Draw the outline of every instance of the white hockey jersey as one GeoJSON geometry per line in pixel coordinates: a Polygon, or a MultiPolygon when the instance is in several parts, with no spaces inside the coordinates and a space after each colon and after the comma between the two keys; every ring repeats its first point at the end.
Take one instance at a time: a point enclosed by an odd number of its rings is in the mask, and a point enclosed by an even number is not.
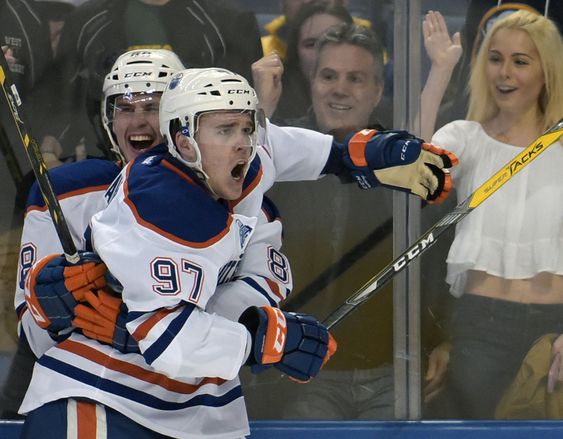
{"type": "Polygon", "coordinates": [[[233,320],[249,305],[277,304],[287,293],[282,287],[291,285],[290,270],[275,244],[261,239],[269,234],[267,227],[281,227],[277,221],[268,223],[266,228],[257,227],[264,192],[275,182],[318,178],[329,154],[332,137],[297,129],[282,129],[269,125],[271,151],[261,147],[246,179],[243,195],[237,202],[223,203],[213,200],[197,182],[189,170],[161,151],[128,165],[106,195],[113,198],[108,208],[94,217],[92,231],[95,249],[124,286],[123,297],[130,311],[128,329],[138,341],[143,354],[121,354],[110,347],[76,334],[50,349],[38,360],[30,386],[21,409],[24,413],[52,400],[68,397],[87,397],[112,407],[139,423],[163,434],[178,437],[238,437],[248,434],[248,420],[237,375],[248,354],[249,341],[246,329],[233,320]],[[266,255],[257,262],[242,256],[254,239],[266,255]],[[261,276],[264,270],[269,270],[269,276],[261,276]]]}
{"type": "MultiPolygon", "coordinates": [[[[103,209],[107,204],[104,194],[121,170],[121,166],[112,161],[95,159],[90,159],[58,167],[48,172],[69,228],[73,240],[78,249],[86,250],[85,231],[93,214],[103,209]]],[[[37,183],[33,184],[28,197],[20,247],[16,290],[14,300],[20,324],[18,330],[23,331],[34,354],[38,357],[55,344],[48,334],[37,326],[31,315],[27,310],[23,288],[26,275],[32,265],[45,256],[55,253],[62,253],[62,248],[50,215],[37,183]]]]}

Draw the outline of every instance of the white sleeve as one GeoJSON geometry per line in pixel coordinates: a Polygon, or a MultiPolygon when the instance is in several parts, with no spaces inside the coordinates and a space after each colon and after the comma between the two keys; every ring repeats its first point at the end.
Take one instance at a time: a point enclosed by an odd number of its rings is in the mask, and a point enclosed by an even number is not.
{"type": "Polygon", "coordinates": [[[332,147],[333,137],[308,129],[292,127],[279,127],[268,122],[267,127],[267,148],[272,157],[276,170],[276,181],[295,181],[316,180],[321,176],[321,172],[327,161],[332,147]]]}
{"type": "Polygon", "coordinates": [[[19,323],[19,331],[23,331],[31,349],[37,358],[40,358],[45,352],[57,343],[49,336],[48,331],[47,331],[39,327],[27,308],[21,316],[19,323]]]}
{"type": "MultiPolygon", "coordinates": [[[[17,284],[14,299],[14,306],[21,318],[28,317],[25,324],[22,320],[19,330],[24,330],[32,350],[39,357],[50,347],[55,344],[46,332],[35,324],[33,319],[25,307],[24,282],[28,272],[32,265],[45,256],[56,253],[62,253],[62,247],[49,212],[46,208],[29,208],[26,214],[23,227],[18,262],[17,284]],[[50,344],[45,342],[51,340],[50,344]]],[[[73,239],[79,250],[84,248],[84,232],[90,218],[95,211],[100,209],[102,197],[99,193],[94,192],[66,198],[59,200],[73,239]]]]}
{"type": "Polygon", "coordinates": [[[193,304],[184,303],[174,308],[161,309],[151,313],[144,313],[127,323],[127,329],[138,342],[140,350],[146,362],[154,368],[172,378],[216,377],[228,380],[234,379],[247,358],[252,344],[249,333],[244,326],[217,315],[207,313],[193,304]]]}

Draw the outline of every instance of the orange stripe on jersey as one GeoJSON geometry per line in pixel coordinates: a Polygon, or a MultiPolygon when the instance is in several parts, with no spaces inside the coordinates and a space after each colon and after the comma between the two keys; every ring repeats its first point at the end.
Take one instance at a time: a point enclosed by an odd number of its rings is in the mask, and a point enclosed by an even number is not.
{"type": "Polygon", "coordinates": [[[77,400],[76,406],[77,408],[77,439],[97,439],[97,427],[96,406],[94,403],[77,400]]]}
{"type": "Polygon", "coordinates": [[[170,309],[163,309],[158,311],[144,322],[138,326],[134,333],[132,334],[133,338],[137,341],[143,340],[151,329],[161,320],[169,314],[175,311],[183,305],[180,305],[170,309]]]}
{"type": "Polygon", "coordinates": [[[173,172],[183,179],[187,181],[191,184],[194,185],[199,186],[192,178],[184,173],[175,166],[173,165],[168,161],[164,159],[160,162],[164,167],[173,172]]]}
{"type": "MultiPolygon", "coordinates": [[[[131,200],[129,196],[128,182],[126,180],[123,185],[125,197],[124,201],[130,208],[137,222],[144,227],[157,233],[172,241],[176,242],[182,245],[194,248],[204,248],[209,247],[219,241],[228,234],[233,220],[232,216],[228,215],[226,227],[219,233],[209,240],[202,242],[196,242],[184,240],[173,234],[164,230],[145,220],[141,217],[135,205],[131,200]]],[[[190,183],[195,185],[192,179],[185,175],[177,174],[190,183]]],[[[164,166],[177,173],[172,166],[163,160],[164,166]]],[[[129,175],[131,168],[130,166],[127,170],[127,177],[129,175]]]]}
{"type": "Polygon", "coordinates": [[[247,195],[253,191],[262,179],[263,171],[261,164],[258,172],[253,181],[245,188],[243,190],[240,197],[236,200],[230,201],[228,203],[230,211],[232,212],[235,206],[241,202],[247,195]]]}
{"type": "Polygon", "coordinates": [[[280,300],[284,300],[285,298],[285,296],[280,292],[279,285],[270,279],[266,278],[265,279],[268,285],[271,290],[280,300]]]}
{"type": "Polygon", "coordinates": [[[364,167],[368,165],[365,155],[366,144],[370,139],[376,135],[377,131],[365,129],[358,132],[353,135],[349,142],[348,149],[350,157],[352,162],[355,166],[364,167]]]}
{"type": "Polygon", "coordinates": [[[209,384],[220,385],[226,381],[220,378],[205,378],[198,384],[190,384],[177,381],[157,372],[153,372],[136,365],[109,356],[91,347],[78,342],[68,339],[56,345],[56,347],[80,356],[107,368],[158,386],[170,391],[183,394],[190,394],[195,392],[204,385],[209,384]]]}
{"type": "MultiPolygon", "coordinates": [[[[103,185],[93,186],[65,193],[64,195],[56,196],[59,201],[76,196],[81,195],[92,192],[106,191],[109,187],[108,183],[103,185]]],[[[32,211],[38,211],[43,212],[48,210],[47,206],[30,205],[26,210],[26,214],[32,211]]]]}

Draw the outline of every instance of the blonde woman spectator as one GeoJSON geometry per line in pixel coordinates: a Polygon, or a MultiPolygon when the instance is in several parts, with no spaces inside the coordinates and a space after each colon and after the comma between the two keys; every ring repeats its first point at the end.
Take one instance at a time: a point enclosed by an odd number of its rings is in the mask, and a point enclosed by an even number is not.
{"type": "MultiPolygon", "coordinates": [[[[457,409],[451,416],[466,418],[492,418],[497,403],[506,387],[513,379],[523,359],[535,340],[547,332],[563,333],[563,189],[563,147],[560,142],[552,146],[535,162],[507,184],[489,201],[459,224],[447,260],[447,280],[451,293],[457,298],[451,318],[451,349],[438,349],[430,356],[430,368],[436,371],[430,384],[435,387],[446,377],[446,392],[441,396],[448,406],[457,409]]],[[[478,53],[471,74],[468,120],[459,120],[448,124],[436,132],[432,140],[458,154],[460,164],[452,173],[456,182],[458,199],[463,199],[543,132],[563,116],[563,60],[557,54],[563,53],[563,42],[554,22],[540,15],[527,11],[518,11],[496,22],[487,34],[478,53]]],[[[553,342],[552,353],[563,353],[563,335],[553,342]]]]}

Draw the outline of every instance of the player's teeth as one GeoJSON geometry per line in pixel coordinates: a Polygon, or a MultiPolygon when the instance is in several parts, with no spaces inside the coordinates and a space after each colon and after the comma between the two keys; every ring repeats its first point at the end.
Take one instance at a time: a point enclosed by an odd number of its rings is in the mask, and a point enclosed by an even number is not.
{"type": "Polygon", "coordinates": [[[150,136],[142,135],[136,135],[134,136],[130,136],[130,140],[133,141],[147,141],[151,140],[151,138],[150,136]]]}

